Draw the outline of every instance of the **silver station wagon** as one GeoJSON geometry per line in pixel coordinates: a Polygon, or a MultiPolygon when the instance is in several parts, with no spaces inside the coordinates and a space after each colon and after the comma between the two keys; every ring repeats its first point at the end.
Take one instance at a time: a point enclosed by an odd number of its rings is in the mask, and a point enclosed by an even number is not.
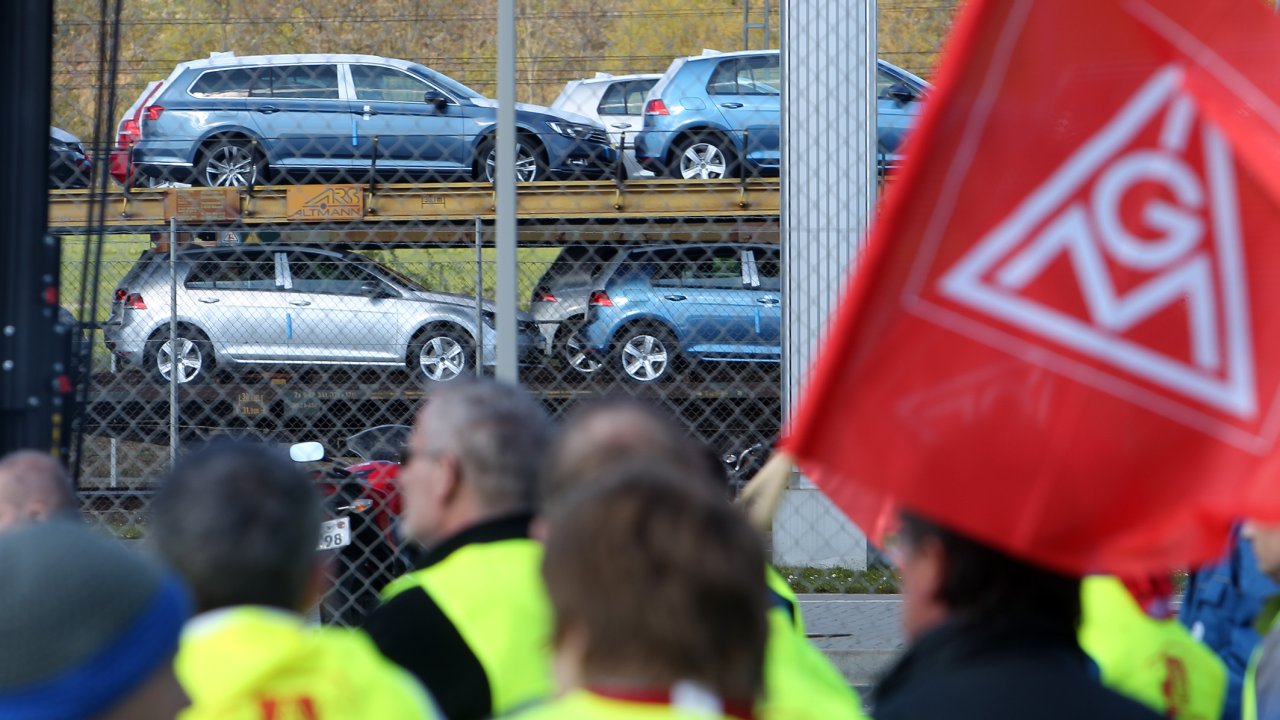
{"type": "MultiPolygon", "coordinates": [[[[475,298],[429,291],[410,278],[357,253],[294,245],[246,245],[237,247],[191,248],[176,253],[177,306],[170,305],[170,272],[167,254],[146,253],[127,274],[116,291],[111,314],[104,328],[104,342],[115,355],[167,381],[175,371],[180,384],[208,379],[215,367],[325,365],[405,367],[431,382],[446,382],[475,372],[478,343],[486,366],[496,360],[493,304],[482,303],[478,327],[475,298]],[[175,306],[178,324],[176,343],[170,340],[170,309],[175,306]]],[[[522,361],[537,357],[538,332],[529,315],[519,317],[519,355],[522,361]]]]}

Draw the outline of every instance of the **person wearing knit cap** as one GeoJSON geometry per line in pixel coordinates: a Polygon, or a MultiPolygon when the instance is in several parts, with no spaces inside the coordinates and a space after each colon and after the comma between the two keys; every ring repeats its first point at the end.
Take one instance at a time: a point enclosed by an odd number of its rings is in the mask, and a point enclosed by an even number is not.
{"type": "Polygon", "coordinates": [[[390,718],[409,720],[437,718],[435,704],[410,674],[382,656],[363,631],[309,626],[301,613],[316,603],[326,587],[325,560],[318,550],[322,509],[318,491],[298,466],[272,449],[260,445],[220,442],[182,458],[163,483],[152,505],[149,539],[157,552],[189,582],[199,614],[185,626],[176,663],[177,675],[193,701],[183,720],[286,718],[390,718]]]}
{"type": "Polygon", "coordinates": [[[27,524],[0,534],[0,577],[5,578],[0,593],[0,719],[55,720],[82,718],[105,720],[168,720],[187,705],[187,698],[174,676],[173,660],[182,626],[189,614],[189,602],[184,586],[145,558],[75,522],[58,518],[45,522],[27,524]]]}

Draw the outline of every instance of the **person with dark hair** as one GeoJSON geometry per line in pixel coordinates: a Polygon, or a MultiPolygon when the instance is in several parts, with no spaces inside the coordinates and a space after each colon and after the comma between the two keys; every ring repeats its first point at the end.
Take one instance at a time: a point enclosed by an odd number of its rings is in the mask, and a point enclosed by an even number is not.
{"type": "Polygon", "coordinates": [[[453,720],[485,719],[547,696],[551,691],[550,610],[538,572],[543,549],[529,534],[537,493],[538,476],[553,430],[545,410],[519,387],[492,381],[455,381],[431,394],[419,414],[410,439],[409,456],[397,477],[402,499],[401,532],[427,549],[417,569],[393,581],[383,592],[383,603],[366,618],[365,627],[384,654],[413,673],[433,692],[445,716],[453,720]]]}
{"type": "Polygon", "coordinates": [[[767,632],[762,543],[742,516],[725,503],[689,487],[682,472],[653,463],[621,469],[577,494],[552,515],[542,571],[554,611],[554,639],[557,679],[564,694],[543,706],[515,716],[523,720],[659,720],[663,718],[749,718],[762,691],[764,650],[767,632]]]}
{"type": "Polygon", "coordinates": [[[904,628],[912,646],[876,687],[873,715],[877,720],[912,720],[980,718],[984,720],[1080,720],[1146,719],[1159,717],[1148,709],[1103,687],[1076,639],[1081,615],[1081,579],[1031,565],[906,511],[901,516],[900,547],[894,549],[902,579],[904,628]]]}
{"type": "MultiPolygon", "coordinates": [[[[655,464],[678,469],[679,479],[691,491],[703,493],[713,500],[728,503],[728,483],[720,460],[703,444],[692,439],[667,416],[646,403],[628,399],[614,399],[590,404],[576,411],[566,423],[552,447],[542,486],[543,514],[535,523],[539,536],[546,536],[550,520],[575,492],[595,485],[621,464],[655,464]]],[[[859,698],[840,673],[806,637],[797,598],[784,578],[766,563],[764,567],[769,631],[765,662],[765,691],[758,708],[763,718],[797,720],[808,718],[827,720],[865,718],[859,698]]]]}
{"type": "Polygon", "coordinates": [[[199,614],[185,627],[176,664],[178,675],[193,702],[186,719],[255,717],[434,718],[438,715],[427,693],[412,676],[380,655],[371,640],[360,631],[309,626],[301,614],[316,604],[324,590],[326,573],[318,547],[322,509],[318,493],[304,473],[284,456],[264,446],[228,442],[214,444],[181,459],[158,491],[151,510],[149,540],[158,554],[184,576],[192,589],[199,614]]]}
{"type": "Polygon", "coordinates": [[[58,515],[74,519],[78,508],[74,487],[61,462],[47,453],[31,450],[12,452],[0,459],[0,531],[34,521],[42,521],[58,515]]]}
{"type": "Polygon", "coordinates": [[[5,580],[0,600],[0,717],[30,720],[61,720],[67,718],[94,718],[98,720],[171,720],[189,703],[174,674],[173,660],[183,623],[190,614],[190,601],[181,581],[114,540],[101,537],[78,522],[59,518],[44,522],[27,524],[0,534],[0,574],[5,580]]]}

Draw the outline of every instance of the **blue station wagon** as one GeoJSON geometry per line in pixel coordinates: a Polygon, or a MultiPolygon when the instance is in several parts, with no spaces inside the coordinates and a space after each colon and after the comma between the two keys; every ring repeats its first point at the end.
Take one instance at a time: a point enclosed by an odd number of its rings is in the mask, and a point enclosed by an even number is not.
{"type": "MultiPolygon", "coordinates": [[[[740,171],[755,173],[777,172],[780,163],[781,83],[779,50],[724,53],[708,52],[701,56],[677,58],[647,95],[643,128],[634,140],[637,163],[659,176],[688,179],[714,179],[737,176],[740,171]]],[[[879,163],[882,172],[898,163],[897,150],[904,134],[913,124],[928,84],[920,78],[887,62],[877,61],[877,96],[879,163]]]]}
{"type": "Polygon", "coordinates": [[[586,321],[579,331],[581,346],[603,365],[610,365],[631,381],[648,384],[669,377],[677,361],[696,362],[704,361],[778,363],[781,357],[781,314],[780,259],[778,246],[729,244],[681,245],[635,247],[616,256],[596,279],[597,290],[591,293],[586,321]]]}
{"type": "MultiPolygon", "coordinates": [[[[262,185],[279,175],[311,181],[336,177],[347,182],[363,182],[373,176],[391,181],[461,178],[493,180],[497,103],[454,80],[414,62],[364,55],[279,55],[244,57],[219,52],[208,59],[179,64],[141,115],[141,137],[132,150],[131,161],[143,175],[210,186],[262,185]]],[[[528,182],[550,178],[593,179],[611,176],[618,157],[602,124],[568,112],[521,104],[517,106],[518,145],[517,180],[528,182]]]]}

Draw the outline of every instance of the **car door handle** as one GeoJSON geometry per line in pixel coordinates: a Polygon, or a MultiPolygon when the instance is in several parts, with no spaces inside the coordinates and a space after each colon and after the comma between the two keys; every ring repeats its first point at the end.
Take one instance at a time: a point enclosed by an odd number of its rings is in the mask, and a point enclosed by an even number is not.
{"type": "Polygon", "coordinates": [[[254,109],[258,112],[266,114],[271,114],[279,111],[278,107],[269,105],[260,106],[254,109]]]}
{"type": "Polygon", "coordinates": [[[687,297],[683,295],[674,294],[670,294],[663,297],[670,301],[683,301],[687,299],[687,297]]]}
{"type": "Polygon", "coordinates": [[[199,298],[198,302],[206,304],[212,304],[217,303],[221,300],[218,298],[211,298],[205,297],[207,298],[199,298]]]}
{"type": "Polygon", "coordinates": [[[737,109],[743,107],[743,103],[729,102],[731,103],[725,103],[721,104],[721,108],[732,109],[737,109]]]}
{"type": "Polygon", "coordinates": [[[288,303],[293,306],[304,307],[312,305],[310,301],[302,300],[293,300],[288,303]]]}
{"type": "Polygon", "coordinates": [[[378,115],[377,111],[372,109],[369,105],[363,105],[363,114],[366,119],[373,115],[378,115]]]}
{"type": "Polygon", "coordinates": [[[611,127],[621,129],[627,129],[631,127],[631,123],[625,122],[621,122],[619,123],[615,123],[611,125],[611,127]]]}
{"type": "Polygon", "coordinates": [[[763,305],[774,306],[780,304],[780,300],[777,298],[770,298],[758,298],[756,302],[763,305]]]}

